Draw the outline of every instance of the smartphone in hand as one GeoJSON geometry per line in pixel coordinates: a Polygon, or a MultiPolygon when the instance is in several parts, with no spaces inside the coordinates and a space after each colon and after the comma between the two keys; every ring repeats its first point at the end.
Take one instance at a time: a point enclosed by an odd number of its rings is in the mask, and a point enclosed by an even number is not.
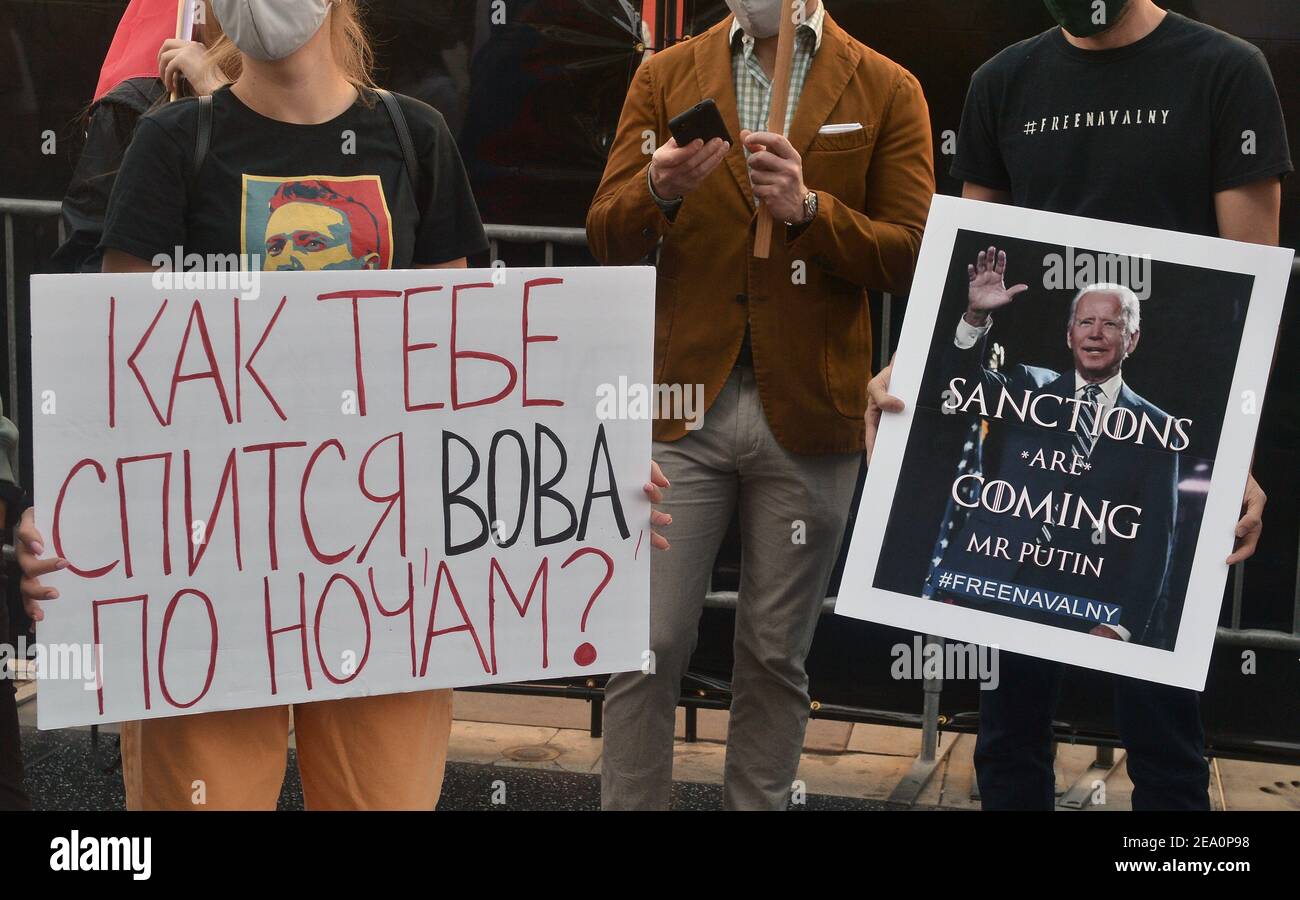
{"type": "Polygon", "coordinates": [[[712,138],[720,138],[726,142],[732,142],[725,123],[712,98],[707,98],[689,109],[671,119],[668,124],[677,145],[683,147],[698,139],[707,144],[712,138]]]}

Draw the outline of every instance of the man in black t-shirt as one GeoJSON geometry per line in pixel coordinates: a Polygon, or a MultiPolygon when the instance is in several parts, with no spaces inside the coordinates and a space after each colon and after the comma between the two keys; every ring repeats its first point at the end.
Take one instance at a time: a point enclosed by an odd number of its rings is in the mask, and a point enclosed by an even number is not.
{"type": "MultiPolygon", "coordinates": [[[[1005,49],[974,73],[964,111],[952,173],[963,181],[966,198],[1271,245],[1279,241],[1280,178],[1292,171],[1279,99],[1262,53],[1246,42],[1156,6],[1151,0],[1044,0],[1061,26],[1005,49]]],[[[984,809],[1053,808],[1055,801],[1051,723],[1063,672],[1061,663],[1002,652],[999,688],[982,692],[975,766],[984,809]]],[[[1119,676],[1114,678],[1117,725],[1128,754],[1134,809],[1208,809],[1208,775],[1196,692],[1119,676]]],[[[1258,540],[1265,495],[1250,477],[1229,565],[1251,556],[1258,540]]],[[[867,421],[869,452],[881,410],[901,411],[901,402],[887,394],[890,371],[887,367],[871,382],[867,421]]]]}
{"type": "MultiPolygon", "coordinates": [[[[1292,170],[1280,102],[1265,59],[1254,45],[1156,6],[1149,0],[1104,0],[1117,19],[1111,27],[1087,38],[1075,38],[1059,27],[1010,46],[981,66],[973,77],[963,113],[952,174],[965,183],[964,196],[1055,212],[1191,233],[1277,244],[1279,177],[1292,170]],[[1235,231],[1248,207],[1264,218],[1246,231],[1235,231]]],[[[1074,6],[1065,0],[1050,0],[1048,7],[1074,6]]]]}

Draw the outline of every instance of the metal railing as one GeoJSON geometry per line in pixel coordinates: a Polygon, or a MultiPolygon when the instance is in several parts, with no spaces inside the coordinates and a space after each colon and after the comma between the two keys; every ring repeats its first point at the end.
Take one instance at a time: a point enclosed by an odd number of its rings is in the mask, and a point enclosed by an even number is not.
{"type": "MultiPolygon", "coordinates": [[[[814,704],[813,717],[857,721],[870,721],[917,725],[922,728],[922,751],[911,772],[900,784],[894,799],[904,803],[916,797],[940,759],[936,750],[940,721],[938,701],[943,682],[928,678],[923,685],[924,698],[922,715],[865,710],[825,704],[814,704]]],[[[58,201],[0,198],[0,211],[4,225],[5,305],[8,344],[9,410],[19,410],[17,390],[19,369],[17,322],[17,288],[14,252],[14,218],[59,216],[61,205],[58,201]]],[[[1291,632],[1241,627],[1244,586],[1244,562],[1235,565],[1232,574],[1231,625],[1217,628],[1216,641],[1219,645],[1300,653],[1300,565],[1298,561],[1291,632]]],[[[544,266],[554,265],[555,246],[586,247],[584,228],[490,224],[485,226],[492,263],[500,259],[500,244],[543,245],[544,266]]],[[[592,734],[600,734],[600,689],[590,685],[532,685],[491,685],[477,690],[558,696],[579,697],[592,701],[592,734]]],[[[699,708],[726,708],[726,700],[720,698],[725,691],[699,689],[694,697],[684,693],[682,702],[688,713],[688,737],[693,737],[695,713],[699,708]]],[[[878,366],[882,366],[890,360],[894,297],[887,293],[882,295],[878,366]]],[[[738,601],[736,592],[710,591],[704,604],[708,608],[734,610],[738,601]]],[[[833,612],[836,597],[826,597],[821,614],[833,612]]],[[[1293,263],[1292,280],[1300,279],[1300,258],[1293,263]]],[[[58,237],[64,237],[61,219],[58,237]]],[[[927,635],[927,642],[941,640],[927,635]]]]}
{"type": "MultiPolygon", "coordinates": [[[[911,806],[937,770],[952,742],[941,752],[940,745],[942,678],[926,677],[922,685],[922,709],[920,715],[852,708],[814,701],[811,716],[816,718],[920,727],[922,746],[909,771],[902,777],[889,798],[892,804],[911,806]]],[[[1298,560],[1291,633],[1241,627],[1244,592],[1244,562],[1233,566],[1230,626],[1216,628],[1216,645],[1300,652],[1300,564],[1298,560]]],[[[603,691],[590,680],[584,685],[549,685],[541,684],[486,686],[475,690],[582,699],[591,702],[590,734],[600,738],[603,728],[603,691]]],[[[583,229],[529,228],[496,225],[488,227],[493,262],[498,259],[498,241],[544,242],[546,265],[552,264],[554,243],[585,245],[586,237],[583,229]]],[[[726,685],[713,685],[699,678],[700,684],[693,689],[685,686],[679,703],[686,708],[685,737],[689,742],[696,739],[698,709],[727,709],[726,685]]],[[[881,294],[881,325],[877,343],[877,368],[882,368],[891,360],[894,298],[889,292],[881,294]]],[[[705,607],[735,611],[738,600],[737,592],[710,590],[705,599],[705,607]]],[[[1114,741],[1098,741],[1098,762],[1112,759],[1114,741]]],[[[824,599],[821,615],[832,614],[837,598],[832,596],[824,599]]],[[[1300,280],[1300,260],[1293,262],[1292,280],[1300,280]]],[[[926,634],[925,644],[942,643],[942,638],[926,634]]]]}
{"type": "Polygon", "coordinates": [[[8,368],[8,395],[5,406],[15,416],[19,408],[18,387],[19,360],[17,326],[17,293],[14,227],[14,217],[36,218],[57,217],[60,243],[64,240],[64,226],[60,215],[61,203],[57,201],[11,198],[0,198],[0,213],[3,217],[5,280],[5,307],[7,344],[6,349],[8,368]]]}
{"type": "Polygon", "coordinates": [[[484,226],[490,244],[490,259],[494,264],[499,258],[499,243],[504,242],[526,244],[542,244],[544,252],[544,266],[553,266],[555,245],[587,247],[587,242],[585,229],[571,227],[488,224],[484,226]]]}
{"type": "MultiPolygon", "coordinates": [[[[18,393],[19,355],[17,327],[17,287],[14,248],[14,221],[16,217],[36,218],[59,217],[62,203],[56,201],[0,197],[0,213],[3,217],[5,276],[5,312],[7,324],[8,395],[6,409],[20,409],[18,393]]],[[[1240,627],[1242,611],[1244,575],[1243,564],[1237,564],[1233,570],[1231,625],[1218,628],[1218,641],[1229,645],[1300,652],[1300,564],[1297,565],[1291,633],[1262,629],[1244,629],[1240,627]]],[[[587,243],[585,229],[572,227],[487,224],[485,230],[489,243],[491,263],[500,260],[500,243],[542,244],[545,266],[553,265],[555,245],[585,247],[587,243]]],[[[883,367],[891,355],[892,322],[894,297],[884,292],[881,307],[881,328],[877,343],[878,366],[883,367]]],[[[720,608],[734,608],[735,596],[724,592],[710,594],[709,605],[720,608]]],[[[1300,279],[1300,257],[1293,262],[1292,280],[1300,279]]],[[[65,238],[61,216],[58,225],[60,242],[65,238]]],[[[833,608],[833,598],[828,598],[828,610],[833,608]]]]}
{"type": "MultiPolygon", "coordinates": [[[[59,217],[61,204],[57,201],[0,197],[0,213],[3,217],[5,273],[5,303],[9,392],[6,408],[17,411],[20,407],[18,394],[19,354],[17,327],[17,287],[14,248],[14,220],[19,217],[32,218],[59,217]]],[[[1244,562],[1234,566],[1232,576],[1231,625],[1218,627],[1217,641],[1223,645],[1300,652],[1300,564],[1297,565],[1291,633],[1266,629],[1241,628],[1244,588],[1244,562]]],[[[486,224],[485,229],[489,242],[491,262],[499,260],[501,243],[543,245],[544,265],[554,265],[554,249],[557,245],[586,247],[585,229],[571,227],[486,224]]],[[[893,297],[886,292],[882,297],[880,334],[877,343],[878,365],[883,366],[891,356],[893,297]]],[[[735,592],[710,592],[705,605],[714,608],[735,609],[735,592]]],[[[1300,279],[1300,258],[1293,262],[1292,279],[1300,279]]],[[[823,613],[833,610],[835,598],[827,598],[823,613]]],[[[63,223],[59,218],[59,240],[64,240],[63,223]]]]}

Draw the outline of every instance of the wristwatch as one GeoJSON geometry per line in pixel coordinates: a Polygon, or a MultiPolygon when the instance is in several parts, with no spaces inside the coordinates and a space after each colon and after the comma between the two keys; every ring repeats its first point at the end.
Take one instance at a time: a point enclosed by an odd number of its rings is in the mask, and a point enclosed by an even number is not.
{"type": "Polygon", "coordinates": [[[796,227],[809,224],[816,216],[818,209],[818,199],[817,194],[813,191],[809,191],[805,196],[803,200],[803,205],[804,215],[802,220],[798,222],[785,221],[785,225],[792,227],[796,227]]]}

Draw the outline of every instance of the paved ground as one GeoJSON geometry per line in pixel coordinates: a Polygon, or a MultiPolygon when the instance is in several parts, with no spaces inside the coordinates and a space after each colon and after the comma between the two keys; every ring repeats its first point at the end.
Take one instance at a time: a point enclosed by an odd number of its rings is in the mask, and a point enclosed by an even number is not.
{"type": "MultiPolygon", "coordinates": [[[[589,737],[589,707],[583,701],[458,692],[450,758],[501,767],[520,766],[548,768],[554,771],[599,772],[600,740],[589,737]]],[[[916,729],[811,720],[798,776],[809,795],[864,800],[883,808],[920,751],[920,732],[916,729]]],[[[1215,809],[1300,810],[1300,767],[1211,759],[1211,803],[1215,809]]],[[[1132,789],[1122,751],[1117,751],[1112,769],[1095,769],[1096,748],[1061,744],[1057,753],[1058,803],[1080,800],[1077,808],[1090,811],[1130,810],[1132,789]]],[[[939,766],[916,799],[916,808],[974,810],[980,807],[973,769],[974,735],[941,734],[939,766]]],[[[725,755],[726,711],[700,711],[697,743],[677,742],[674,777],[691,782],[720,783],[725,755]]],[[[684,712],[678,711],[678,738],[684,737],[684,712]]]]}
{"type": "MultiPolygon", "coordinates": [[[[25,729],[23,737],[27,762],[28,786],[35,808],[50,810],[119,810],[125,808],[119,765],[117,735],[110,733],[101,734],[95,746],[88,731],[70,730],[43,733],[25,729]]],[[[599,778],[595,775],[519,767],[509,768],[475,763],[451,762],[447,768],[439,810],[597,810],[599,806],[599,778]]],[[[673,808],[681,810],[709,810],[721,808],[721,786],[716,784],[678,782],[673,789],[673,808]]],[[[881,808],[884,804],[858,799],[812,795],[805,805],[791,808],[811,810],[865,810],[881,808]]],[[[292,750],[278,808],[299,811],[304,805],[292,750]]]]}
{"type": "MultiPolygon", "coordinates": [[[[588,735],[589,707],[583,701],[458,692],[449,760],[440,809],[593,810],[598,809],[601,741],[588,735]]],[[[917,730],[814,720],[809,728],[798,777],[803,784],[804,802],[791,808],[813,811],[886,809],[897,785],[910,771],[921,740],[917,730]]],[[[96,743],[87,728],[42,733],[35,729],[35,698],[20,706],[29,788],[38,809],[118,809],[124,806],[115,728],[102,728],[96,743]]],[[[1216,809],[1300,810],[1300,768],[1223,760],[1212,760],[1211,802],[1216,809]]],[[[700,712],[696,743],[676,742],[673,808],[709,811],[721,807],[721,776],[725,754],[726,712],[700,712]]],[[[1112,768],[1093,769],[1094,748],[1063,745],[1058,752],[1058,787],[1063,806],[1076,798],[1081,809],[1112,811],[1130,809],[1131,787],[1120,751],[1112,768]]],[[[971,735],[944,735],[938,768],[915,800],[917,809],[979,809],[973,774],[971,735]]],[[[292,752],[279,807],[302,809],[301,791],[292,752]]],[[[679,710],[679,739],[683,734],[683,716],[679,710]]]]}

